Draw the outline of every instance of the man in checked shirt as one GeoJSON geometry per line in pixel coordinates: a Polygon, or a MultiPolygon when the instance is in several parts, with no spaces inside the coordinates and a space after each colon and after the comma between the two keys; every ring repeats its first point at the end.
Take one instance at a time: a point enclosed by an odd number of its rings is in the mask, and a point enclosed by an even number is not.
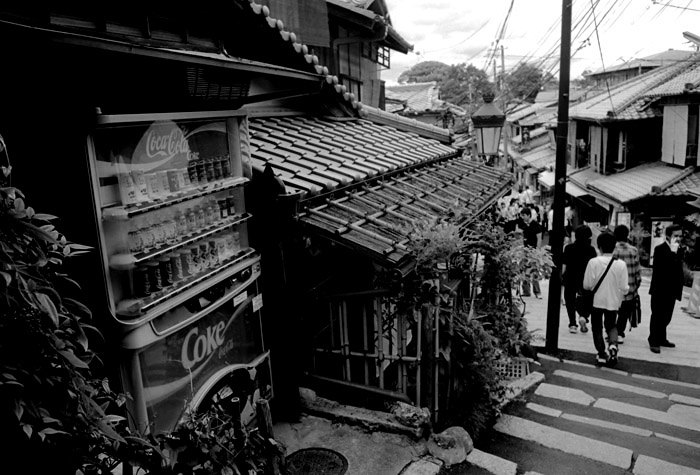
{"type": "Polygon", "coordinates": [[[613,256],[625,262],[627,266],[629,291],[624,296],[618,314],[617,322],[616,326],[618,331],[618,344],[622,344],[624,340],[626,327],[634,311],[636,311],[636,298],[641,282],[641,268],[638,250],[628,242],[629,230],[627,226],[623,225],[617,225],[613,231],[617,241],[613,256]]]}

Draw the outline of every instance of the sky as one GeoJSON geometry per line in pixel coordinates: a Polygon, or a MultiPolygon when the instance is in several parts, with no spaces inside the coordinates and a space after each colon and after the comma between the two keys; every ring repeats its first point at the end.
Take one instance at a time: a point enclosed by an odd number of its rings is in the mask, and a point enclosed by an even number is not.
{"type": "MultiPolygon", "coordinates": [[[[414,45],[414,50],[406,55],[395,51],[391,51],[391,68],[382,72],[382,77],[388,85],[395,84],[402,72],[422,61],[438,61],[448,64],[469,63],[493,75],[493,46],[497,44],[496,67],[501,70],[501,44],[506,73],[522,61],[538,65],[558,77],[561,33],[562,0],[385,0],[393,27],[405,40],[414,45]],[[496,42],[502,30],[502,39],[496,42]]],[[[572,56],[570,70],[571,79],[579,78],[585,70],[594,71],[630,60],[655,54],[670,49],[693,50],[694,46],[683,37],[684,30],[700,36],[700,0],[573,0],[571,46],[572,56]]]]}

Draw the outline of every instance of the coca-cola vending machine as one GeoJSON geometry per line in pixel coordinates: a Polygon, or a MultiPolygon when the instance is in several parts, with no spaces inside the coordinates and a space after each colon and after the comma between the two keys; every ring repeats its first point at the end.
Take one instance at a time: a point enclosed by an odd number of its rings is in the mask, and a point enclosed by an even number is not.
{"type": "Polygon", "coordinates": [[[132,396],[130,409],[139,428],[161,433],[173,430],[188,408],[196,410],[216,398],[239,395],[243,422],[252,422],[256,399],[272,397],[270,357],[263,338],[261,317],[260,256],[249,245],[247,224],[251,217],[245,210],[244,189],[250,176],[247,117],[239,112],[215,112],[98,116],[97,125],[88,142],[93,187],[99,224],[100,246],[110,313],[121,330],[118,336],[121,349],[121,373],[125,388],[132,396]]]}

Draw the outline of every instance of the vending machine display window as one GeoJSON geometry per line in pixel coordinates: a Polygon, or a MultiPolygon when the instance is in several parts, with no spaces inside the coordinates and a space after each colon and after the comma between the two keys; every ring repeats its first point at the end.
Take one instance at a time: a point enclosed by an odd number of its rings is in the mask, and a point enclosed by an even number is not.
{"type": "Polygon", "coordinates": [[[247,134],[246,117],[228,112],[217,117],[206,117],[192,113],[143,116],[101,116],[100,124],[90,138],[91,161],[105,267],[107,293],[110,298],[111,312],[118,321],[127,324],[137,324],[151,319],[239,270],[241,264],[254,255],[254,250],[249,247],[247,225],[250,216],[245,209],[243,187],[247,182],[250,159],[239,138],[247,134]]]}

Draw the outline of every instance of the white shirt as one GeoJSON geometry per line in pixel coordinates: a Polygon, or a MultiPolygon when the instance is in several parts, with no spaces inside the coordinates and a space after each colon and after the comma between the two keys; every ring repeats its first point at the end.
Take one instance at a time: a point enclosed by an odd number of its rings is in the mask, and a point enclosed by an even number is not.
{"type": "MultiPolygon", "coordinates": [[[[593,307],[603,309],[617,311],[621,304],[623,297],[629,289],[627,267],[624,261],[617,259],[612,265],[598,289],[593,299],[593,307]]],[[[584,289],[591,290],[593,289],[604,272],[612,258],[612,254],[604,254],[590,260],[587,265],[584,276],[583,285],[584,289]]]]}

